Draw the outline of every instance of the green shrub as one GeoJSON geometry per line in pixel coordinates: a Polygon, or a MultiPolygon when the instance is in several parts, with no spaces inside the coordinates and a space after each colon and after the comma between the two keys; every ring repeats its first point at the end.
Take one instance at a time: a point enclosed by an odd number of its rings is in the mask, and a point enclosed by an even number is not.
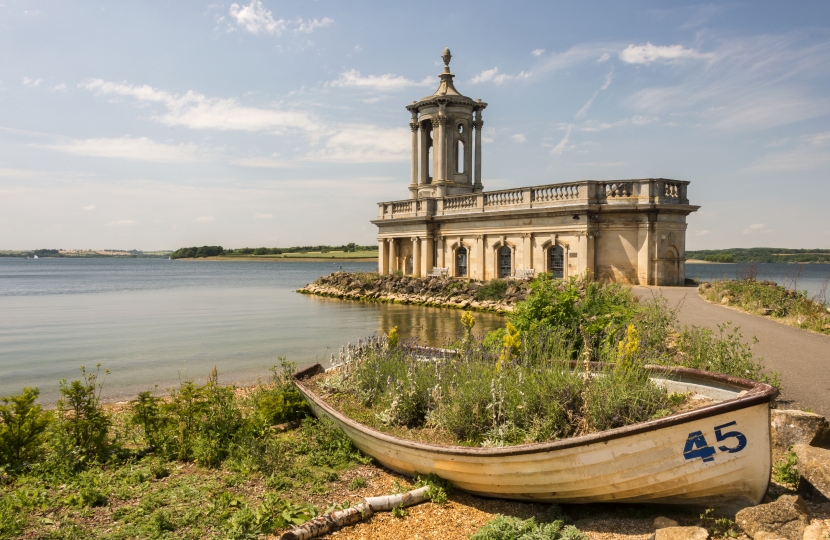
{"type": "Polygon", "coordinates": [[[8,396],[0,398],[0,460],[0,467],[6,467],[17,470],[41,457],[43,453],[42,446],[46,430],[50,423],[50,414],[44,412],[41,406],[34,403],[39,395],[39,388],[23,388],[23,393],[15,396],[8,396]]]}
{"type": "Polygon", "coordinates": [[[475,298],[480,301],[489,300],[498,300],[503,298],[508,288],[508,284],[507,280],[500,279],[496,279],[490,281],[479,288],[476,293],[475,298]]]}
{"type": "Polygon", "coordinates": [[[798,489],[800,477],[797,467],[797,457],[794,451],[789,451],[785,457],[773,465],[773,480],[778,483],[792,488],[793,489],[798,489]]]}
{"type": "Polygon", "coordinates": [[[587,536],[576,528],[570,525],[564,525],[564,521],[558,520],[550,523],[538,524],[533,517],[525,520],[515,517],[506,516],[499,514],[491,520],[469,538],[473,540],[586,540],[587,536]]]}
{"type": "MultiPolygon", "coordinates": [[[[99,363],[95,373],[88,372],[81,366],[82,379],[67,383],[65,379],[60,381],[60,390],[61,398],[57,404],[56,412],[59,443],[64,458],[74,461],[76,465],[104,459],[110,447],[109,438],[110,419],[100,404],[100,395],[104,382],[99,383],[100,365],[99,363]]],[[[105,369],[105,375],[110,372],[105,369]]]]}

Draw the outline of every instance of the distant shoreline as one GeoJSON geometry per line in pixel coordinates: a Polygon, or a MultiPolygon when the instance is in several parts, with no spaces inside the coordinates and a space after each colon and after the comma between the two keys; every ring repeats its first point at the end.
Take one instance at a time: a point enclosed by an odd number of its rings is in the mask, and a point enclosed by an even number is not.
{"type": "Polygon", "coordinates": [[[326,258],[322,257],[233,257],[215,256],[213,257],[185,258],[174,259],[180,261],[217,261],[234,262],[238,261],[253,262],[319,262],[323,261],[340,262],[378,262],[377,257],[330,257],[326,258]]]}

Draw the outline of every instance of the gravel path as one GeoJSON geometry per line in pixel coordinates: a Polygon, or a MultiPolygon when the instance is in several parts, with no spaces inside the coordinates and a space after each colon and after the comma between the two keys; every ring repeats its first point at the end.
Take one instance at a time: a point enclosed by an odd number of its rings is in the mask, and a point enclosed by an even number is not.
{"type": "Polygon", "coordinates": [[[645,297],[662,294],[673,309],[679,306],[678,317],[681,324],[703,326],[717,330],[717,325],[728,322],[740,327],[744,337],[748,342],[754,335],[760,341],[752,348],[755,356],[762,359],[766,370],[779,372],[783,386],[781,400],[788,408],[808,408],[821,415],[830,417],[830,337],[786,325],[764,317],[745,313],[733,308],[712,304],[702,299],[694,287],[646,287],[634,286],[634,291],[638,296],[645,297]]]}

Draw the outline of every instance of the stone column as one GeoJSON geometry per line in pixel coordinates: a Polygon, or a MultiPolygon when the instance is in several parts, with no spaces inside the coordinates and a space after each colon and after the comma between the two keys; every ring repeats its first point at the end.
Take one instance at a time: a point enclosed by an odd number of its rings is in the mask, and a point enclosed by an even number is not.
{"type": "Polygon", "coordinates": [[[437,256],[438,260],[436,266],[443,268],[446,268],[445,261],[445,255],[444,250],[445,252],[444,237],[439,236],[437,240],[437,256]]]}
{"type": "Polygon", "coordinates": [[[388,258],[386,250],[386,239],[379,239],[378,244],[379,249],[378,258],[378,275],[384,275],[388,273],[388,258]]]}
{"type": "Polygon", "coordinates": [[[638,282],[641,285],[651,285],[652,283],[650,278],[652,274],[651,268],[652,264],[651,249],[652,245],[651,238],[650,223],[640,223],[637,228],[638,236],[637,270],[638,282]]]}
{"type": "Polygon", "coordinates": [[[532,244],[532,233],[525,233],[521,235],[523,242],[523,268],[528,269],[533,269],[532,244]]]}
{"type": "Polygon", "coordinates": [[[446,176],[445,177],[446,163],[445,155],[446,149],[446,117],[444,113],[444,104],[441,102],[439,113],[433,119],[434,136],[433,149],[433,181],[437,186],[437,191],[436,196],[442,197],[446,194],[445,190],[446,176]]]}
{"type": "Polygon", "coordinates": [[[417,120],[417,112],[413,111],[410,126],[412,134],[411,137],[411,182],[409,188],[411,199],[417,199],[418,195],[418,138],[419,124],[417,120]]]}
{"type": "Polygon", "coordinates": [[[481,155],[481,131],[483,127],[482,113],[480,109],[476,111],[476,119],[473,123],[475,131],[475,158],[474,181],[473,192],[482,192],[483,188],[481,181],[481,164],[482,160],[481,155]]]}
{"type": "Polygon", "coordinates": [[[420,185],[423,186],[428,184],[429,178],[429,131],[424,124],[421,128],[420,162],[420,185]]]}
{"type": "Polygon", "coordinates": [[[413,237],[411,238],[413,249],[413,259],[412,276],[417,278],[421,277],[421,266],[420,243],[418,237],[413,237]]]}
{"type": "Polygon", "coordinates": [[[426,277],[431,272],[434,265],[433,255],[434,242],[432,236],[428,236],[421,240],[422,244],[421,255],[421,277],[426,277]]]}
{"type": "Polygon", "coordinates": [[[472,261],[468,260],[468,273],[469,277],[484,280],[485,278],[485,265],[486,259],[484,251],[484,235],[476,235],[476,260],[477,264],[475,265],[476,271],[476,275],[472,275],[471,269],[472,267],[472,261]]]}
{"type": "Polygon", "coordinates": [[[397,269],[397,255],[396,250],[395,239],[389,239],[389,274],[394,274],[397,269]]]}

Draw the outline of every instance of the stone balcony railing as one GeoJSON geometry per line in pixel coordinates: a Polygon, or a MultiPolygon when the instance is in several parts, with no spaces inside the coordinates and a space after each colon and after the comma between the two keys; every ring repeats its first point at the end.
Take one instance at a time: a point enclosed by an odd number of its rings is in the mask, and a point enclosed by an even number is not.
{"type": "Polygon", "coordinates": [[[378,203],[380,220],[504,211],[539,208],[599,205],[688,204],[687,191],[688,181],[661,179],[638,179],[614,181],[583,181],[450,196],[439,198],[413,199],[378,203]]]}

